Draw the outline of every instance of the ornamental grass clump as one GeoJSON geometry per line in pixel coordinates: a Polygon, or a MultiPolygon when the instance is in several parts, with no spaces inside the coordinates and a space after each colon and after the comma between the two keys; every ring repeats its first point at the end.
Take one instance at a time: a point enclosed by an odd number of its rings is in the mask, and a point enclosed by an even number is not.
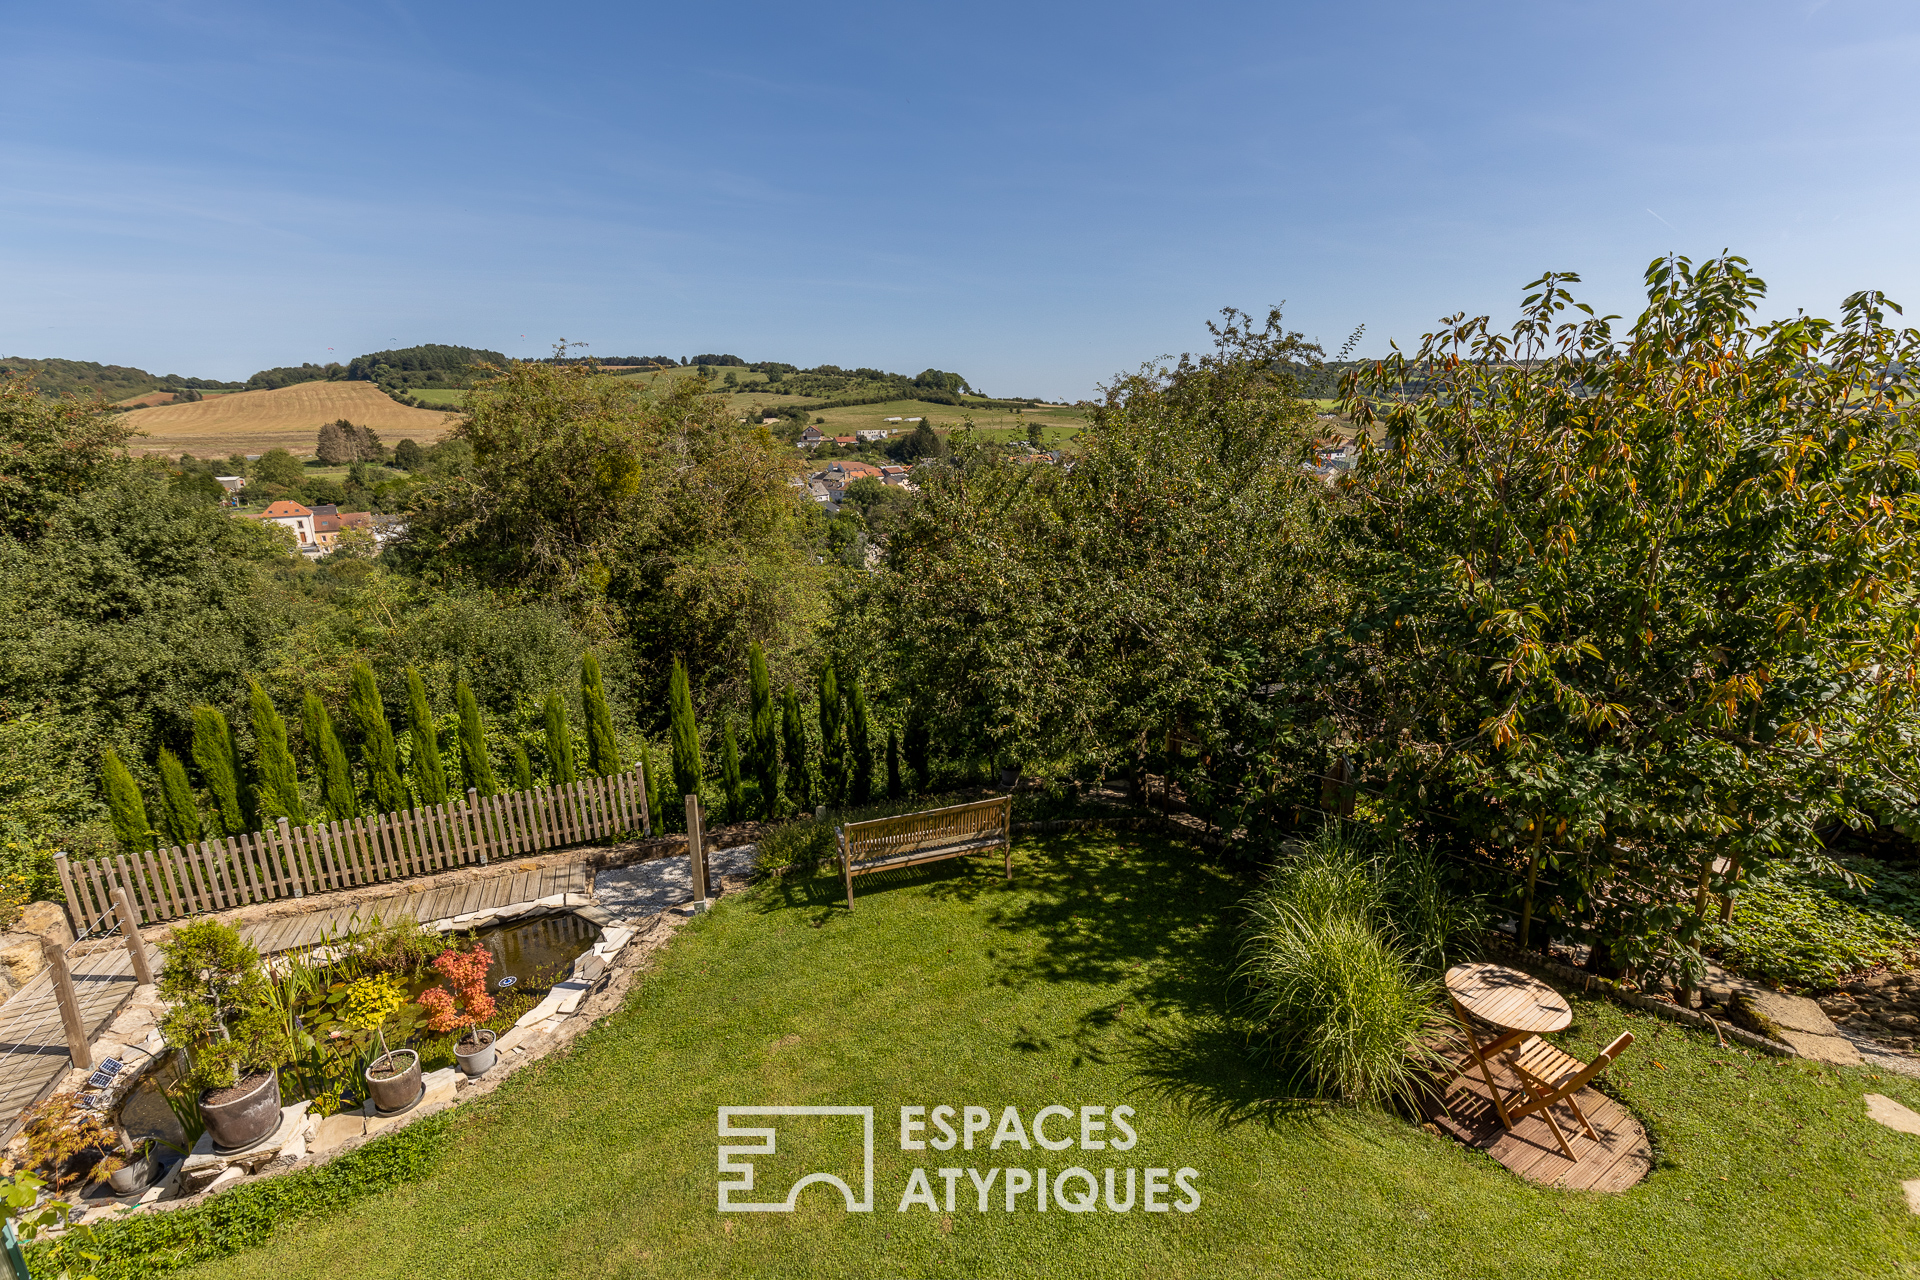
{"type": "Polygon", "coordinates": [[[1292,1089],[1340,1101],[1373,1104],[1410,1100],[1425,1068],[1435,1061],[1428,1045],[1439,1028],[1440,971],[1481,919],[1473,903],[1446,890],[1431,859],[1397,843],[1371,850],[1367,838],[1330,826],[1276,865],[1267,883],[1248,900],[1239,977],[1246,987],[1242,1008],[1255,1025],[1254,1041],[1292,1089]]]}

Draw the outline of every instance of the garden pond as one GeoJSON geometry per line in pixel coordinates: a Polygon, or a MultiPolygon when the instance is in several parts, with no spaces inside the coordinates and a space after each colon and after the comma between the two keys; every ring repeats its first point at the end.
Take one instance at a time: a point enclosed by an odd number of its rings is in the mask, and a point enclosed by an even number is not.
{"type": "MultiPolygon", "coordinates": [[[[376,1051],[364,1038],[342,1044],[336,1018],[351,980],[368,971],[347,942],[342,959],[299,969],[309,980],[290,983],[284,969],[277,982],[290,1001],[302,1050],[281,1071],[282,1100],[287,1104],[313,1098],[322,1111],[331,1111],[358,1097],[360,1061],[376,1051]]],[[[485,986],[496,1002],[496,1013],[485,1024],[502,1033],[571,972],[574,961],[600,937],[600,927],[570,911],[485,928],[465,937],[450,934],[434,950],[479,943],[492,955],[485,986]]],[[[185,1100],[170,1099],[167,1091],[182,1075],[176,1054],[165,1054],[163,1060],[143,1075],[122,1101],[116,1119],[132,1139],[153,1138],[182,1145],[186,1134],[175,1109],[185,1100]]],[[[425,1013],[417,1002],[421,993],[442,983],[441,975],[424,962],[392,975],[405,991],[407,1001],[382,1029],[391,1049],[410,1048],[420,1052],[423,1070],[454,1065],[452,1046],[456,1033],[437,1035],[425,1027],[425,1013]]]]}

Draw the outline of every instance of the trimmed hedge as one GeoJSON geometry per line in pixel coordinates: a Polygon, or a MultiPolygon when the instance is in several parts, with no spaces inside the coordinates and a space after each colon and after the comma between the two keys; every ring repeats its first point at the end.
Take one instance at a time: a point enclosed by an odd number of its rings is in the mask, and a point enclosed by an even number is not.
{"type": "Polygon", "coordinates": [[[56,1275],[62,1267],[81,1275],[91,1270],[101,1280],[126,1280],[168,1274],[263,1243],[278,1228],[329,1215],[368,1197],[430,1175],[448,1149],[454,1113],[448,1112],[426,1118],[313,1169],[251,1183],[216,1195],[188,1209],[144,1213],[91,1226],[91,1231],[31,1246],[26,1257],[34,1275],[56,1275]]]}

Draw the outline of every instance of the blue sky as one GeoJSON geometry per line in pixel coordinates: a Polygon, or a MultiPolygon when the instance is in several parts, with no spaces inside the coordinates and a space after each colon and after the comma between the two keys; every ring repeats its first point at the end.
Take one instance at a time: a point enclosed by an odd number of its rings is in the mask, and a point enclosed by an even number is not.
{"type": "Polygon", "coordinates": [[[1872,285],[1920,306],[1914,165],[1920,5],[1610,0],[1606,3],[648,5],[19,3],[0,6],[0,354],[91,359],[209,377],[434,340],[540,355],[562,336],[603,355],[733,352],[749,359],[959,371],[993,393],[1080,397],[1117,371],[1205,343],[1204,321],[1221,307],[1285,302],[1292,324],[1334,346],[1364,322],[1367,354],[1410,340],[1456,309],[1510,316],[1522,284],[1547,268],[1580,271],[1589,302],[1630,311],[1646,261],[1663,252],[1744,252],[1773,287],[1770,310],[1833,313],[1845,292],[1872,285]]]}

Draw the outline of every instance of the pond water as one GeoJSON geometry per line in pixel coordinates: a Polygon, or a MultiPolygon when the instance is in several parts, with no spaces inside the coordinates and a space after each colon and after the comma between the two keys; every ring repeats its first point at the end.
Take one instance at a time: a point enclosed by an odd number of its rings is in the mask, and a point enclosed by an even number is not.
{"type": "Polygon", "coordinates": [[[503,991],[544,991],[569,974],[573,961],[592,946],[599,936],[599,927],[571,912],[567,912],[480,930],[474,935],[494,956],[487,977],[488,990],[498,995],[503,991]],[[502,979],[513,980],[502,987],[502,979]]]}
{"type": "MultiPolygon", "coordinates": [[[[568,977],[574,960],[593,945],[600,933],[599,927],[569,911],[483,929],[472,935],[493,955],[487,976],[487,989],[497,997],[529,996],[537,1000],[557,982],[568,977]]],[[[183,1131],[161,1091],[180,1077],[175,1055],[163,1050],[164,1062],[140,1081],[122,1103],[118,1119],[132,1138],[152,1137],[176,1143],[183,1141],[183,1131]]],[[[438,975],[429,970],[419,978],[406,984],[410,998],[441,982],[438,975]]],[[[296,1100],[283,1079],[283,1099],[289,1102],[296,1100]]]]}

